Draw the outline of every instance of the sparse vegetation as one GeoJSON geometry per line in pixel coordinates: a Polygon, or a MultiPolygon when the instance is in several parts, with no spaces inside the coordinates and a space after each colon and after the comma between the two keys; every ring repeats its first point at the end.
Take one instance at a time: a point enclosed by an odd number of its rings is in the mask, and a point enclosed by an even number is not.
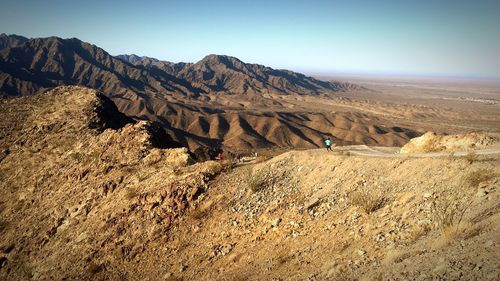
{"type": "Polygon", "coordinates": [[[222,172],[222,170],[226,169],[226,168],[231,166],[231,164],[229,161],[225,161],[223,160],[224,161],[213,162],[208,166],[207,171],[209,174],[216,175],[222,172]]]}
{"type": "Polygon", "coordinates": [[[92,262],[91,262],[88,267],[87,270],[88,273],[92,275],[94,275],[98,273],[103,270],[103,266],[99,264],[92,262]]]}
{"type": "Polygon", "coordinates": [[[482,182],[485,182],[495,177],[495,173],[494,171],[490,169],[486,169],[482,168],[467,174],[463,177],[463,183],[466,185],[474,188],[479,186],[482,182]]]}
{"type": "Polygon", "coordinates": [[[453,241],[457,239],[457,238],[466,239],[470,238],[479,234],[480,230],[478,226],[468,222],[466,223],[460,223],[455,226],[451,226],[443,228],[441,234],[432,244],[433,248],[438,249],[448,245],[453,241]]]}
{"type": "Polygon", "coordinates": [[[344,156],[350,156],[352,155],[350,151],[342,150],[338,150],[338,154],[344,156]]]}
{"type": "Polygon", "coordinates": [[[467,160],[469,164],[471,164],[478,160],[478,156],[476,152],[473,150],[469,151],[465,156],[466,161],[467,160]]]}
{"type": "Polygon", "coordinates": [[[451,152],[447,152],[445,157],[446,159],[452,161],[450,160],[454,160],[455,156],[455,152],[453,151],[449,151],[451,152]]]}
{"type": "Polygon", "coordinates": [[[413,253],[395,249],[388,252],[382,262],[385,264],[389,265],[390,264],[400,263],[401,262],[415,253],[413,253]]]}
{"type": "Polygon", "coordinates": [[[424,273],[430,279],[450,279],[454,276],[482,280],[496,270],[495,260],[490,254],[496,247],[497,190],[496,185],[498,155],[492,155],[492,161],[484,161],[485,157],[469,166],[463,157],[451,161],[438,157],[391,155],[387,157],[349,156],[349,147],[331,153],[324,150],[291,151],[262,163],[255,163],[255,154],[230,171],[231,159],[193,163],[186,149],[158,149],[148,147],[149,134],[131,123],[119,130],[110,129],[98,134],[84,126],[80,132],[54,131],[55,136],[41,140],[46,147],[36,155],[13,147],[10,156],[1,161],[0,232],[2,238],[0,249],[0,279],[60,279],[66,276],[87,279],[134,279],[139,273],[128,265],[132,263],[143,269],[141,277],[169,280],[177,276],[183,280],[200,278],[237,279],[238,274],[252,272],[254,279],[264,279],[271,274],[277,278],[316,279],[374,280],[383,279],[381,273],[395,279],[417,279],[424,273]],[[53,153],[54,145],[49,141],[60,135],[76,135],[74,148],[61,156],[53,153]],[[461,208],[474,199],[470,209],[449,212],[443,207],[440,231],[434,228],[439,224],[430,205],[445,206],[445,197],[461,208]],[[449,260],[463,266],[470,262],[481,263],[482,271],[465,266],[447,275],[433,270],[436,265],[446,267],[449,260]],[[433,244],[446,245],[441,251],[432,251],[433,244]],[[456,198],[449,198],[449,193],[456,194],[456,198]]]}
{"type": "Polygon", "coordinates": [[[0,220],[0,233],[3,233],[4,229],[6,229],[8,225],[7,222],[6,222],[2,220],[0,220]]]}
{"type": "Polygon", "coordinates": [[[286,248],[281,248],[283,249],[278,250],[276,254],[276,260],[279,265],[282,265],[288,262],[293,259],[293,253],[289,253],[291,252],[286,248]]]}
{"type": "Polygon", "coordinates": [[[409,237],[408,238],[411,243],[415,242],[425,235],[429,232],[430,232],[432,227],[430,225],[426,224],[422,225],[418,225],[417,227],[411,229],[409,233],[409,237]]]}
{"type": "Polygon", "coordinates": [[[69,154],[70,157],[77,162],[81,162],[85,159],[85,155],[83,153],[79,152],[73,152],[69,154]]]}
{"type": "Polygon", "coordinates": [[[191,212],[191,216],[196,219],[199,220],[203,219],[204,218],[209,214],[210,208],[199,206],[198,207],[192,210],[191,212]]]}
{"type": "Polygon", "coordinates": [[[361,207],[365,212],[369,214],[385,206],[389,200],[388,196],[383,192],[379,190],[375,190],[361,189],[354,192],[350,194],[350,200],[352,204],[361,207]]]}
{"type": "Polygon", "coordinates": [[[129,187],[127,187],[126,190],[126,198],[130,200],[131,200],[137,197],[138,195],[139,197],[139,193],[136,189],[129,187]]]}
{"type": "Polygon", "coordinates": [[[245,172],[244,179],[246,183],[249,190],[253,192],[257,192],[264,188],[267,180],[267,175],[265,171],[266,170],[258,170],[254,172],[252,169],[248,168],[245,172]]]}
{"type": "Polygon", "coordinates": [[[468,196],[462,192],[453,190],[452,192],[448,192],[443,194],[437,198],[435,198],[431,205],[431,212],[434,220],[437,225],[437,227],[443,231],[449,231],[454,228],[456,229],[463,222],[464,216],[471,204],[470,196],[468,196]]]}

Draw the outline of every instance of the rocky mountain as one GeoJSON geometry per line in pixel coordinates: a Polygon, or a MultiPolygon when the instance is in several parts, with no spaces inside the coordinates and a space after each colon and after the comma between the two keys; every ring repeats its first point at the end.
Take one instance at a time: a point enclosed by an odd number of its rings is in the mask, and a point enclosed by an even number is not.
{"type": "Polygon", "coordinates": [[[135,96],[158,94],[179,93],[185,95],[196,93],[196,89],[191,89],[189,85],[182,85],[172,76],[159,76],[134,66],[112,56],[102,49],[74,38],[68,39],[63,39],[55,37],[37,38],[28,40],[21,44],[13,39],[10,42],[17,42],[6,47],[0,51],[0,92],[5,96],[30,95],[60,85],[81,85],[100,90],[110,96],[119,96],[126,99],[135,96]]]}
{"type": "Polygon", "coordinates": [[[3,33],[1,34],[0,35],[0,49],[2,49],[8,47],[13,47],[21,45],[28,41],[29,39],[25,37],[16,35],[8,35],[4,33],[3,33]]]}
{"type": "Polygon", "coordinates": [[[58,85],[81,85],[97,89],[109,95],[127,95],[131,93],[151,95],[155,94],[194,97],[198,97],[200,93],[224,92],[230,94],[266,93],[287,94],[315,94],[354,89],[358,88],[354,85],[343,83],[325,82],[294,72],[283,70],[276,70],[261,65],[244,63],[236,58],[227,56],[210,55],[196,63],[172,63],[146,57],[139,57],[134,55],[113,57],[101,48],[74,38],[64,39],[54,37],[29,39],[19,36],[1,34],[0,39],[0,90],[4,96],[29,95],[58,85]]]}
{"type": "Polygon", "coordinates": [[[175,140],[192,149],[204,145],[222,145],[233,150],[242,150],[272,147],[294,147],[309,148],[321,146],[322,139],[327,136],[332,137],[339,144],[402,145],[416,133],[376,117],[371,117],[359,112],[347,112],[317,111],[297,108],[295,100],[313,97],[332,99],[339,91],[364,90],[357,86],[347,83],[327,82],[286,70],[277,70],[257,64],[248,64],[229,56],[210,55],[195,63],[172,63],[151,58],[132,55],[115,57],[98,47],[75,38],[63,39],[55,37],[27,39],[22,37],[1,35],[2,47],[0,51],[0,94],[5,97],[32,95],[60,85],[77,85],[96,89],[111,99],[120,111],[133,118],[158,122],[175,140]]]}
{"type": "Polygon", "coordinates": [[[321,81],[311,77],[298,73],[286,70],[278,70],[258,64],[251,64],[245,63],[235,57],[220,55],[209,55],[194,64],[190,63],[180,63],[176,64],[147,57],[141,57],[134,55],[120,55],[119,58],[138,66],[142,66],[148,69],[164,72],[186,80],[207,92],[222,92],[232,94],[301,94],[299,95],[323,94],[340,91],[355,90],[360,90],[361,87],[349,83],[321,81]]]}

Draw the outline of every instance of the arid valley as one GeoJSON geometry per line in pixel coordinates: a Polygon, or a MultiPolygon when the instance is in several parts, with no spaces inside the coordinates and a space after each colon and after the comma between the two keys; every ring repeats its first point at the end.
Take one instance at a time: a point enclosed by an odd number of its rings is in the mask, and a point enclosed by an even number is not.
{"type": "Polygon", "coordinates": [[[261,3],[265,10],[249,4],[221,1],[194,5],[172,1],[152,4],[100,3],[56,5],[50,1],[27,8],[26,3],[1,3],[0,22],[6,31],[24,32],[25,36],[1,33],[0,42],[0,280],[500,280],[500,82],[497,55],[483,40],[498,42],[482,33],[490,30],[497,5],[453,3],[404,5],[394,2],[354,4],[337,1],[261,3]],[[466,15],[478,20],[468,22],[435,15],[450,9],[450,15],[466,15]],[[453,36],[464,33],[478,40],[477,44],[453,36]],[[40,17],[44,10],[51,20],[29,21],[40,17]],[[384,17],[387,10],[407,17],[384,17]],[[429,44],[416,44],[418,38],[429,44]]]}

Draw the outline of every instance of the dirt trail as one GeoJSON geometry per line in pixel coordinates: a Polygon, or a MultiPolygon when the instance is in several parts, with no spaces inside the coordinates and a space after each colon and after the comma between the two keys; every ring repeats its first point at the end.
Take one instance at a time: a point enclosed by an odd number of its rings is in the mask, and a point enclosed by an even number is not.
{"type": "MultiPolygon", "coordinates": [[[[399,153],[400,147],[381,147],[361,145],[355,145],[351,146],[334,147],[333,153],[349,153],[360,156],[383,157],[397,158],[416,157],[423,158],[428,157],[432,157],[451,156],[451,152],[437,152],[419,153],[403,154],[399,153]]],[[[492,147],[488,148],[475,149],[473,150],[475,154],[485,155],[494,154],[500,154],[500,147],[492,147]]],[[[458,157],[467,155],[471,151],[467,151],[457,151],[453,152],[453,156],[458,157]]]]}

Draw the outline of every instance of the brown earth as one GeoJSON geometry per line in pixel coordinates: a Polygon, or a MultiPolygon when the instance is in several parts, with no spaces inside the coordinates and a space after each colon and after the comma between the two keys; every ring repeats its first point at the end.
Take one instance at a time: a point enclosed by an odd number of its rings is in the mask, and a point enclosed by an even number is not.
{"type": "Polygon", "coordinates": [[[433,279],[456,280],[499,280],[499,206],[500,154],[478,154],[474,158],[446,155],[437,157],[389,156],[396,148],[379,148],[381,154],[360,155],[358,147],[335,148],[335,152],[320,150],[291,151],[256,164],[233,166],[226,162],[193,163],[185,149],[162,149],[174,143],[161,143],[153,124],[145,122],[130,123],[130,119],[118,112],[105,96],[86,88],[61,88],[43,95],[1,101],[0,186],[0,279],[9,280],[39,279],[120,280],[152,279],[186,280],[424,280],[433,279]]]}

